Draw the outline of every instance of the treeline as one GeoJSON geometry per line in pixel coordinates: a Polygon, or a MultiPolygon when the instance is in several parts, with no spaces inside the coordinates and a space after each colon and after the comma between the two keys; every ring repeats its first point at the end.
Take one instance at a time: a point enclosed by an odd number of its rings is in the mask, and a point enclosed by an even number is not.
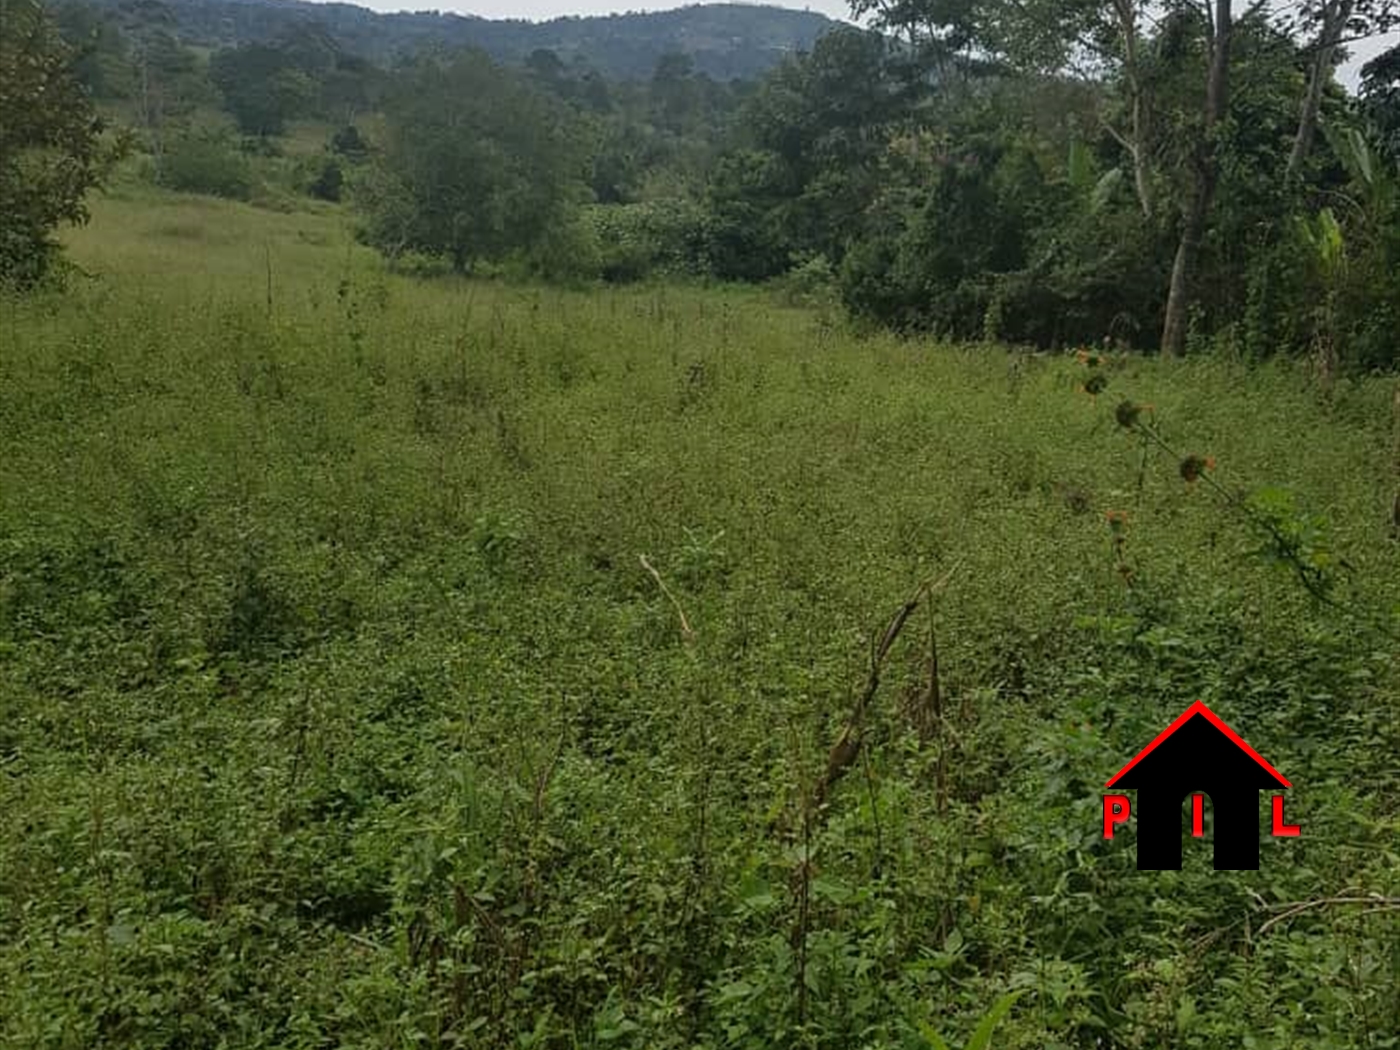
{"type": "Polygon", "coordinates": [[[315,26],[300,26],[275,41],[224,48],[204,58],[180,44],[155,0],[113,14],[74,4],[57,9],[60,27],[81,53],[75,69],[94,96],[125,100],[140,126],[156,179],[179,188],[246,194],[249,156],[272,153],[291,121],[316,118],[336,128],[324,154],[301,173],[304,191],[354,203],[365,239],[403,266],[518,267],[552,278],[627,280],[676,273],[755,282],[774,279],[841,301],[853,314],[896,329],[1047,346],[1103,341],[1178,354],[1195,345],[1250,355],[1313,354],[1324,368],[1394,366],[1400,347],[1400,48],[1369,63],[1355,98],[1334,79],[1348,44],[1397,24],[1391,0],[1306,0],[1281,21],[1256,8],[1237,19],[1228,2],[1148,4],[1139,0],[903,0],[896,4],[853,3],[877,30],[836,29],[756,83],[714,81],[680,54],[663,57],[649,79],[619,83],[546,50],[507,68],[479,52],[423,53],[385,69],[345,52],[315,26]],[[189,118],[203,105],[224,108],[243,138],[219,140],[189,118]]]}
{"type": "Polygon", "coordinates": [[[745,106],[705,191],[713,267],[719,276],[763,280],[793,269],[829,274],[851,312],[899,329],[1046,346],[1103,341],[1178,354],[1195,345],[1247,355],[1312,354],[1329,375],[1342,366],[1391,367],[1400,359],[1400,107],[1400,52],[1393,50],[1364,68],[1359,97],[1351,97],[1334,79],[1346,44],[1395,25],[1393,5],[1345,0],[1306,0],[1283,22],[1256,9],[1237,21],[1229,4],[980,0],[959,6],[924,0],[880,5],[858,2],[884,34],[833,33],[767,78],[745,106]]]}
{"type": "MultiPolygon", "coordinates": [[[[272,43],[303,27],[313,26],[332,37],[344,49],[387,68],[401,57],[432,49],[480,48],[505,65],[516,65],[538,49],[552,50],[567,62],[580,55],[594,68],[612,80],[646,80],[662,56],[682,44],[698,70],[718,80],[755,79],[769,71],[785,53],[809,50],[818,37],[833,26],[833,21],[815,12],[745,3],[684,3],[671,9],[604,15],[569,15],[536,22],[513,17],[489,19],[469,14],[434,10],[378,12],[349,4],[328,4],[305,0],[161,0],[180,39],[205,53],[246,43],[272,43]]],[[[83,0],[105,10],[122,10],[134,0],[83,0]]]]}

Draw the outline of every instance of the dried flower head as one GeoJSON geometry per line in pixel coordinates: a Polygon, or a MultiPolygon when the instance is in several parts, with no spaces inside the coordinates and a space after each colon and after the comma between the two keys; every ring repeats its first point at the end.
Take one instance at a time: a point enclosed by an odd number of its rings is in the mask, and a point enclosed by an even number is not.
{"type": "Polygon", "coordinates": [[[1111,510],[1105,513],[1105,518],[1111,530],[1116,533],[1120,532],[1126,527],[1128,520],[1128,512],[1120,510],[1111,510]]]}
{"type": "Polygon", "coordinates": [[[1206,471],[1213,470],[1215,466],[1215,457],[1202,457],[1192,454],[1182,460],[1179,468],[1181,477],[1189,484],[1193,483],[1199,479],[1206,471]]]}

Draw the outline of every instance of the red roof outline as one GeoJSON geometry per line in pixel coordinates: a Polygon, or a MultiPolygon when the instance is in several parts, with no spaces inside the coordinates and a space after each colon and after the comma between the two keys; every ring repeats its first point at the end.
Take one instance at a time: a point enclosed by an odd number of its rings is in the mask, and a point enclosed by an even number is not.
{"type": "Polygon", "coordinates": [[[1291,787],[1291,783],[1201,701],[1196,701],[1110,779],[1105,786],[1111,787],[1195,715],[1200,713],[1216,728],[1225,734],[1228,739],[1248,755],[1284,787],[1291,787]]]}

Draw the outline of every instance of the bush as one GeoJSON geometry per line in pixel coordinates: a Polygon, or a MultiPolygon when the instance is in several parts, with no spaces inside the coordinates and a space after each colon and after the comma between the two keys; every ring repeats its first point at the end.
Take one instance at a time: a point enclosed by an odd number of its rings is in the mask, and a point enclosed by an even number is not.
{"type": "Polygon", "coordinates": [[[899,330],[920,330],[959,340],[990,340],[1049,347],[1101,341],[1105,336],[1143,347],[1154,345],[1168,276],[1162,260],[1170,260],[1172,231],[1161,224],[1144,222],[1129,198],[1113,194],[1113,181],[1083,187],[1049,178],[1026,149],[973,140],[961,154],[936,157],[906,194],[891,194],[872,208],[866,229],[844,257],[840,279],[843,300],[853,314],[899,330]]]}
{"type": "Polygon", "coordinates": [[[340,162],[333,157],[327,157],[321,164],[319,171],[308,187],[310,195],[321,200],[336,202],[341,200],[344,187],[344,173],[340,162]]]}
{"type": "Polygon", "coordinates": [[[230,146],[223,138],[212,136],[192,136],[173,142],[163,158],[157,173],[157,180],[160,185],[181,192],[198,193],[238,200],[247,200],[252,196],[255,186],[251,165],[244,155],[230,146]]]}
{"type": "Polygon", "coordinates": [[[330,145],[332,152],[353,160],[363,159],[369,150],[369,145],[355,125],[349,124],[340,129],[333,135],[330,145]]]}
{"type": "Polygon", "coordinates": [[[598,246],[600,277],[615,284],[636,281],[653,275],[692,275],[706,271],[704,224],[704,214],[699,206],[686,200],[676,199],[594,207],[585,210],[585,222],[598,246]]]}
{"type": "Polygon", "coordinates": [[[523,268],[528,275],[540,277],[548,281],[570,283],[596,281],[602,273],[603,259],[600,241],[594,226],[581,216],[576,215],[548,229],[536,245],[523,255],[523,268]]]}
{"type": "Polygon", "coordinates": [[[82,224],[88,218],[84,198],[88,190],[99,184],[115,153],[101,142],[102,125],[87,94],[70,69],[74,56],[39,4],[6,4],[0,11],[0,285],[25,288],[43,280],[60,253],[52,232],[62,223],[82,224]]]}
{"type": "Polygon", "coordinates": [[[281,145],[275,140],[269,137],[254,135],[246,135],[240,140],[238,148],[240,152],[248,156],[272,159],[284,157],[285,153],[281,145]]]}
{"type": "Polygon", "coordinates": [[[771,286],[783,304],[791,306],[808,306],[823,307],[832,305],[840,300],[836,272],[828,258],[823,253],[797,259],[793,269],[771,281],[771,286]]]}

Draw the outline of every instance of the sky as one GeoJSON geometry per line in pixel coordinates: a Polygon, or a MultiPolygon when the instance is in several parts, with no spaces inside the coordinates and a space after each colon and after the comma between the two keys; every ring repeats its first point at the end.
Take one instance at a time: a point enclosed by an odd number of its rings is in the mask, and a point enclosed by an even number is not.
{"type": "MultiPolygon", "coordinates": [[[[347,0],[378,11],[433,10],[493,18],[518,18],[542,20],[568,15],[592,15],[668,9],[683,5],[687,0],[664,0],[649,3],[644,0],[624,0],[620,3],[607,0],[437,0],[406,0],[347,0]]],[[[1353,58],[1339,70],[1339,80],[1354,90],[1358,81],[1360,68],[1367,59],[1400,42],[1400,32],[1353,45],[1353,58]]],[[[846,0],[788,0],[771,5],[818,12],[833,18],[849,20],[849,6],[846,0]]],[[[1236,0],[1234,7],[1245,7],[1244,0],[1236,0]]]]}

